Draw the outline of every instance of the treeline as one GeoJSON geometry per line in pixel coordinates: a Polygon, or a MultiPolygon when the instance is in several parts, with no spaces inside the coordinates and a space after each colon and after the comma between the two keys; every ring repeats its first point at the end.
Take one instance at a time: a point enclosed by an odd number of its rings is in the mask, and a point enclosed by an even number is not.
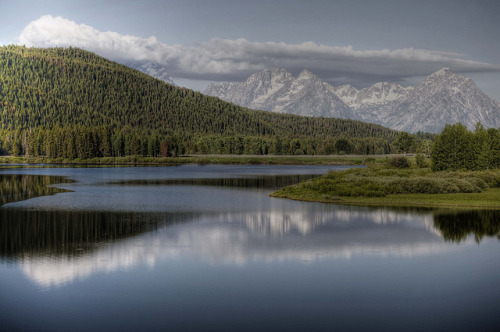
{"type": "Polygon", "coordinates": [[[288,155],[345,154],[378,154],[391,153],[394,149],[389,140],[381,138],[365,138],[303,137],[299,138],[295,137],[265,136],[258,137],[246,136],[223,136],[219,135],[203,136],[186,133],[165,134],[158,131],[149,131],[137,130],[127,126],[120,129],[114,129],[109,126],[87,127],[79,125],[74,125],[63,127],[55,127],[51,129],[36,128],[12,130],[0,130],[0,155],[4,155],[74,159],[87,159],[97,157],[118,157],[136,155],[147,157],[166,157],[190,154],[288,155]]]}
{"type": "Polygon", "coordinates": [[[100,156],[144,155],[151,156],[178,155],[189,153],[270,154],[309,154],[354,153],[358,154],[391,153],[393,140],[397,137],[397,132],[378,125],[342,119],[306,117],[251,110],[188,89],[176,87],[137,71],[80,49],[72,48],[27,48],[19,46],[2,46],[0,52],[0,154],[73,158],[86,158],[100,156]]]}
{"type": "Polygon", "coordinates": [[[432,168],[434,171],[451,170],[459,170],[463,169],[470,170],[483,170],[500,168],[500,129],[495,129],[491,128],[486,130],[479,122],[474,132],[470,131],[461,122],[453,125],[446,125],[442,131],[435,139],[432,150],[432,168]]]}

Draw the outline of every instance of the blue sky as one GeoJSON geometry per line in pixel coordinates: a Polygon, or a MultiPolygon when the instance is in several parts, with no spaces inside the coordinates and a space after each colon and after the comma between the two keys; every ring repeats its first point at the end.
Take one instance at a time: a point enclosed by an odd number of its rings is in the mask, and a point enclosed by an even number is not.
{"type": "Polygon", "coordinates": [[[465,1],[433,0],[406,1],[402,0],[364,1],[267,0],[239,1],[218,0],[148,1],[118,1],[0,0],[0,44],[20,43],[29,46],[78,46],[121,62],[149,60],[164,64],[176,83],[200,90],[210,81],[241,81],[253,73],[268,67],[282,67],[295,74],[305,68],[335,85],[349,83],[359,88],[381,80],[398,82],[404,85],[418,83],[423,77],[444,66],[472,78],[489,95],[500,101],[500,1],[483,0],[465,1]]]}

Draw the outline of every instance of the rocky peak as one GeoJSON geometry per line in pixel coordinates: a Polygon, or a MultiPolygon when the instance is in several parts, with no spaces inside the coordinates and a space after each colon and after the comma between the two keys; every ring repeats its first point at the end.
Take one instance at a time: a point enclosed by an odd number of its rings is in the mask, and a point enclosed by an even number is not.
{"type": "Polygon", "coordinates": [[[500,128],[500,105],[482,92],[470,78],[455,74],[448,68],[443,68],[429,75],[417,86],[404,87],[398,84],[389,82],[380,82],[360,90],[348,85],[335,87],[325,82],[308,70],[303,70],[296,78],[282,69],[273,68],[253,75],[251,80],[232,85],[218,86],[219,90],[209,94],[240,105],[257,109],[312,116],[337,117],[355,119],[380,124],[391,128],[411,132],[422,131],[438,133],[446,123],[461,122],[471,128],[479,121],[487,128],[500,128]]]}
{"type": "Polygon", "coordinates": [[[257,73],[250,76],[247,80],[248,82],[255,81],[264,81],[269,82],[278,78],[284,79],[286,78],[290,78],[291,74],[282,69],[276,68],[269,68],[257,73]]]}
{"type": "Polygon", "coordinates": [[[420,85],[430,85],[437,86],[450,85],[454,85],[459,84],[465,81],[471,81],[471,80],[461,75],[457,75],[452,72],[449,67],[444,67],[426,77],[420,85]]]}
{"type": "Polygon", "coordinates": [[[318,77],[308,70],[302,70],[299,74],[296,79],[297,80],[301,81],[302,80],[313,80],[319,79],[318,77]]]}
{"type": "Polygon", "coordinates": [[[431,77],[443,77],[447,76],[454,75],[454,74],[449,67],[444,67],[429,75],[431,77]]]}
{"type": "Polygon", "coordinates": [[[353,118],[353,114],[347,105],[330,89],[328,84],[321,81],[321,79],[308,70],[302,70],[296,79],[289,73],[282,69],[272,68],[255,74],[245,81],[231,86],[226,87],[219,85],[220,90],[211,87],[204,92],[210,95],[216,96],[228,101],[247,107],[257,109],[295,114],[331,117],[353,118]]]}

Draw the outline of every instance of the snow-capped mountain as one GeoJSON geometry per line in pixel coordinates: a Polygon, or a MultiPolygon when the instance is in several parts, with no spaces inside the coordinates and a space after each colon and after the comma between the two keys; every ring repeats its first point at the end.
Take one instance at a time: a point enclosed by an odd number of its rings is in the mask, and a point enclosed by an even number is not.
{"type": "Polygon", "coordinates": [[[366,88],[359,90],[349,85],[344,85],[337,87],[332,87],[334,92],[349,106],[355,109],[372,105],[381,105],[404,98],[414,87],[408,87],[406,88],[394,83],[386,82],[380,82],[366,88]]]}
{"type": "Polygon", "coordinates": [[[162,65],[158,63],[149,61],[143,61],[145,62],[140,62],[128,63],[127,65],[132,68],[136,69],[151,76],[171,84],[175,85],[174,81],[169,75],[166,68],[162,65]]]}
{"type": "Polygon", "coordinates": [[[404,98],[385,112],[380,112],[380,122],[394,129],[412,132],[421,131],[439,133],[445,124],[460,122],[473,130],[477,122],[481,122],[486,128],[500,128],[500,109],[499,104],[481,91],[471,79],[461,75],[456,75],[448,68],[444,68],[430,75],[418,85],[404,98]]]}
{"type": "Polygon", "coordinates": [[[322,82],[319,78],[307,70],[303,71],[295,78],[289,73],[282,69],[266,69],[249,77],[245,82],[237,84],[230,83],[210,84],[204,93],[246,107],[263,110],[301,115],[331,117],[354,118],[352,110],[329,88],[327,83],[322,82]]]}
{"type": "Polygon", "coordinates": [[[336,87],[322,81],[316,76],[308,71],[303,71],[295,78],[283,69],[269,69],[253,75],[243,83],[211,84],[204,93],[250,108],[303,115],[346,118],[381,124],[393,129],[411,132],[423,131],[437,133],[448,123],[461,122],[472,130],[479,121],[487,128],[500,128],[500,104],[483,93],[470,78],[453,74],[449,68],[443,68],[429,76],[417,86],[404,87],[395,83],[381,82],[360,90],[348,84],[336,87]]]}

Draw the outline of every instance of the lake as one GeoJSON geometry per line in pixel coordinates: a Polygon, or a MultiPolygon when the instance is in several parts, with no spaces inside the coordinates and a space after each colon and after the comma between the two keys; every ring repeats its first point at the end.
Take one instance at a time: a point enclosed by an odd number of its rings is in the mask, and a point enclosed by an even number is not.
{"type": "Polygon", "coordinates": [[[400,209],[345,206],[270,198],[269,194],[280,187],[346,167],[336,166],[263,166],[185,165],[176,167],[74,168],[34,168],[0,169],[0,325],[2,330],[38,331],[225,330],[493,330],[499,327],[500,297],[500,211],[458,211],[442,209],[400,209]]]}

